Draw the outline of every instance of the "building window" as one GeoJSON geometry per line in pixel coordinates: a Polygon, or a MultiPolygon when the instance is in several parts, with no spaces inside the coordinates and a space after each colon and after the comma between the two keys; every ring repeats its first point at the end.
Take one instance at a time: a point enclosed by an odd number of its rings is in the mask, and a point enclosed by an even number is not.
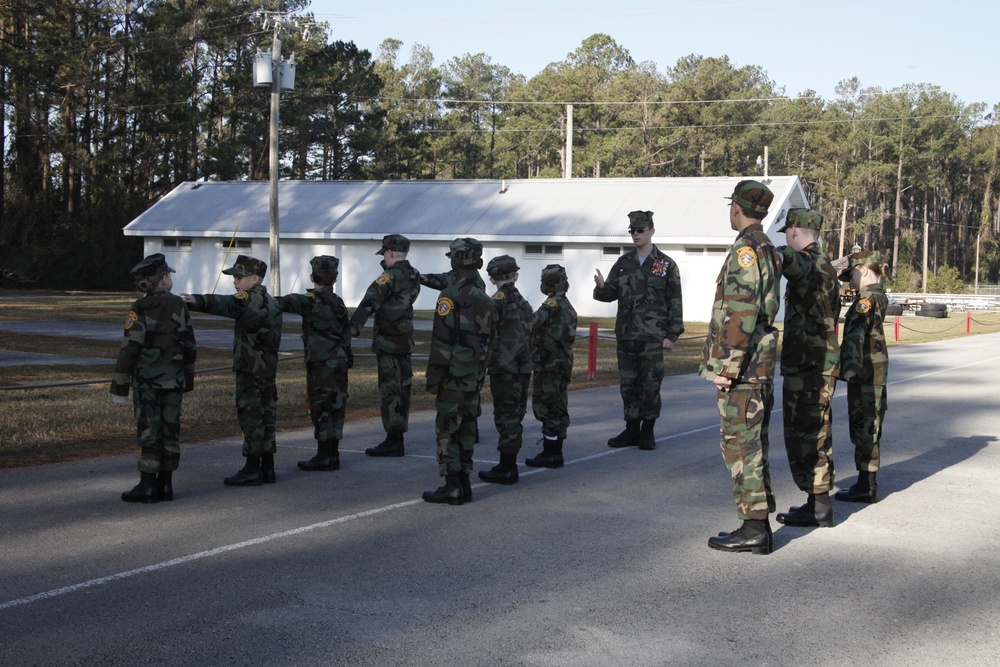
{"type": "Polygon", "coordinates": [[[721,256],[727,254],[729,248],[725,246],[709,246],[706,250],[707,256],[721,256]]]}
{"type": "Polygon", "coordinates": [[[548,258],[561,257],[564,247],[560,244],[524,244],[524,252],[525,256],[534,257],[546,257],[548,258]]]}
{"type": "Polygon", "coordinates": [[[622,252],[621,246],[604,246],[602,249],[602,257],[608,259],[620,256],[622,252]]]}
{"type": "Polygon", "coordinates": [[[236,239],[232,240],[219,241],[219,249],[222,253],[230,250],[237,251],[246,251],[246,254],[251,254],[252,246],[252,239],[236,239]]]}
{"type": "Polygon", "coordinates": [[[190,251],[192,248],[192,239],[188,238],[164,238],[162,241],[162,248],[170,250],[185,250],[190,251]]]}
{"type": "Polygon", "coordinates": [[[695,256],[703,255],[706,249],[702,247],[690,247],[686,246],[684,249],[686,255],[690,255],[695,256]]]}

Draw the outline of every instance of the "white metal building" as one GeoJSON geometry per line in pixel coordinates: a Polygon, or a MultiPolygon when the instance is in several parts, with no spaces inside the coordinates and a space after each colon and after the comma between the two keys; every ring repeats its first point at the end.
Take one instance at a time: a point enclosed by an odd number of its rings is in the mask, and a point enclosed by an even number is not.
{"type": "MultiPolygon", "coordinates": [[[[535,307],[541,302],[538,282],[542,267],[555,262],[567,268],[570,284],[569,299],[581,316],[614,316],[617,306],[592,300],[593,276],[598,267],[605,274],[619,255],[631,249],[627,213],[633,210],[653,210],[656,229],[653,242],[678,263],[682,277],[686,321],[708,321],[722,257],[736,236],[729,226],[727,197],[741,177],[702,178],[588,179],[538,179],[507,181],[283,181],[279,182],[281,291],[300,292],[309,287],[309,258],[327,253],[342,260],[336,289],[350,307],[355,307],[380,269],[377,252],[383,235],[397,232],[411,239],[410,262],[423,273],[444,272],[450,267],[444,254],[454,237],[474,236],[484,244],[484,265],[493,255],[510,254],[521,267],[518,288],[535,307]]],[[[124,234],[144,238],[144,254],[163,252],[176,271],[174,292],[227,293],[232,290],[231,277],[219,275],[241,253],[269,261],[269,185],[265,182],[183,183],[124,228],[124,234]]],[[[807,206],[806,194],[797,176],[777,176],[766,180],[776,197],[763,226],[777,244],[784,244],[784,235],[775,233],[789,208],[807,206]]],[[[415,307],[431,310],[438,294],[424,288],[415,307]]]]}

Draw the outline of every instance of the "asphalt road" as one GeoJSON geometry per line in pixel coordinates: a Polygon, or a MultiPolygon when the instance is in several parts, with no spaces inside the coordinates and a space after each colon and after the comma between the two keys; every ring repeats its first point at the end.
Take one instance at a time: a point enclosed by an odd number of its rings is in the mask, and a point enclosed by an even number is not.
{"type": "MultiPolygon", "coordinates": [[[[728,665],[996,665],[1000,654],[1000,498],[996,377],[1000,377],[1000,334],[891,348],[889,400],[877,505],[835,503],[836,527],[811,530],[774,525],[776,549],[770,556],[720,553],[705,546],[708,536],[738,527],[728,476],[719,451],[714,389],[693,375],[666,378],[657,451],[611,450],[604,443],[622,427],[617,387],[572,393],[566,468],[522,471],[521,482],[511,487],[478,484],[473,503],[457,507],[428,505],[419,494],[438,485],[431,412],[414,414],[403,459],[370,459],[362,451],[381,437],[377,419],[348,424],[338,473],[304,473],[294,467],[313,450],[309,431],[280,435],[277,484],[258,488],[224,488],[221,479],[241,466],[237,439],[186,446],[175,481],[176,501],[146,506],[122,503],[117,496],[137,482],[136,456],[119,456],[0,472],[0,664],[5,665],[728,665]]],[[[804,500],[788,473],[777,409],[773,416],[772,474],[780,510],[804,500]]],[[[841,487],[855,480],[842,385],[835,402],[835,458],[841,487]]],[[[491,466],[497,456],[489,406],[484,405],[477,470],[491,466]]],[[[535,454],[539,427],[528,415],[523,455],[535,454]]]]}

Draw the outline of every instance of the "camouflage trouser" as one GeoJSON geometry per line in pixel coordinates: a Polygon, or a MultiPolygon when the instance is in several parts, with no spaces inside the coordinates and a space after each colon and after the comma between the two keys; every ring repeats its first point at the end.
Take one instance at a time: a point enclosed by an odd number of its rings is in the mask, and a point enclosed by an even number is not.
{"type": "Polygon", "coordinates": [[[522,445],[523,419],[526,413],[527,401],[531,374],[494,373],[490,375],[490,387],[493,398],[494,420],[499,437],[497,450],[502,454],[517,455],[522,445]]]}
{"type": "Polygon", "coordinates": [[[832,401],[836,380],[833,376],[810,373],[784,375],[783,381],[783,414],[785,446],[792,476],[799,489],[808,494],[826,493],[832,490],[835,477],[832,453],[832,401]]]}
{"type": "Polygon", "coordinates": [[[873,385],[847,382],[850,439],[855,446],[855,460],[858,472],[877,472],[880,466],[880,441],[884,417],[887,407],[887,394],[885,385],[873,385]]]}
{"type": "Polygon", "coordinates": [[[542,434],[551,438],[566,438],[570,420],[568,410],[568,393],[569,375],[558,372],[535,371],[533,375],[532,407],[534,416],[542,425],[542,434]]]}
{"type": "Polygon", "coordinates": [[[660,390],[664,373],[663,351],[662,342],[634,341],[617,341],[617,356],[620,379],[620,392],[623,400],[625,420],[648,419],[656,419],[660,416],[661,406],[660,390]]]}
{"type": "Polygon", "coordinates": [[[462,472],[471,472],[473,465],[473,452],[476,439],[476,419],[480,403],[480,391],[471,392],[453,391],[441,389],[436,396],[435,407],[437,412],[435,424],[437,441],[437,455],[440,476],[462,472]]]}
{"type": "Polygon", "coordinates": [[[183,393],[181,389],[140,389],[132,385],[134,411],[137,425],[137,436],[140,452],[138,467],[140,472],[152,473],[173,471],[178,468],[180,455],[179,435],[182,397],[183,393]]]}
{"type": "Polygon", "coordinates": [[[238,420],[244,436],[243,454],[246,457],[276,452],[275,432],[277,393],[274,377],[267,378],[248,373],[237,372],[235,394],[238,420]]]}
{"type": "Polygon", "coordinates": [[[326,363],[314,363],[307,366],[307,393],[310,415],[314,428],[314,436],[318,443],[342,438],[348,394],[348,371],[344,368],[338,368],[326,363]]]}
{"type": "Polygon", "coordinates": [[[377,371],[379,390],[381,398],[381,416],[384,429],[386,433],[405,433],[408,429],[408,417],[410,409],[412,380],[413,373],[410,355],[376,355],[377,371]]]}
{"type": "Polygon", "coordinates": [[[769,450],[768,434],[770,413],[773,405],[773,387],[770,383],[733,385],[732,390],[718,392],[718,408],[721,419],[721,448],[724,459],[733,480],[733,494],[741,520],[765,520],[775,509],[775,499],[771,489],[768,458],[769,450]]]}

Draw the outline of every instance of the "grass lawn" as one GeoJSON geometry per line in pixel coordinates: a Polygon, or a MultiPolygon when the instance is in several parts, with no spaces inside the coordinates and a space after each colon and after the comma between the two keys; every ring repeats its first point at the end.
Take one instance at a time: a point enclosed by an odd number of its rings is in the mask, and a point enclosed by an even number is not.
{"type": "MultiPolygon", "coordinates": [[[[0,390],[0,468],[20,466],[99,455],[135,451],[134,419],[130,407],[112,403],[107,389],[113,367],[109,364],[89,365],[33,365],[0,367],[0,387],[77,382],[71,386],[0,390]]],[[[240,435],[235,415],[230,351],[199,348],[195,389],[184,397],[181,440],[186,444],[217,437],[240,435]]],[[[50,320],[98,322],[122,324],[135,294],[100,293],[14,292],[0,290],[0,320],[50,320]]],[[[0,349],[115,360],[119,345],[118,341],[94,341],[61,336],[11,334],[0,331],[0,349]]],[[[281,360],[278,376],[278,430],[295,430],[311,426],[305,406],[305,371],[300,355],[281,360]]],[[[379,403],[374,358],[370,352],[370,328],[354,345],[356,360],[350,375],[348,420],[377,416],[379,403]]],[[[613,336],[598,338],[596,378],[587,379],[589,337],[583,335],[575,345],[576,362],[570,390],[617,384],[618,378],[613,336]]],[[[900,345],[965,335],[965,315],[956,313],[946,318],[901,317],[900,345]]],[[[673,351],[665,356],[667,375],[696,372],[707,327],[706,323],[687,323],[687,330],[673,351]]],[[[432,409],[434,398],[423,390],[429,332],[416,332],[415,373],[412,410],[432,409]]],[[[1000,331],[1000,313],[973,313],[972,334],[1000,331]]],[[[230,321],[197,319],[196,328],[232,328],[230,321]]],[[[286,323],[282,336],[301,336],[299,323],[286,323]]],[[[614,319],[596,319],[600,329],[613,329],[614,319]]],[[[892,317],[886,325],[886,335],[894,345],[892,317]]],[[[416,314],[417,319],[430,320],[434,314],[427,310],[416,314]]],[[[592,320],[582,317],[578,325],[586,329],[592,320]]],[[[483,401],[492,400],[487,386],[483,393],[483,401]]]]}

